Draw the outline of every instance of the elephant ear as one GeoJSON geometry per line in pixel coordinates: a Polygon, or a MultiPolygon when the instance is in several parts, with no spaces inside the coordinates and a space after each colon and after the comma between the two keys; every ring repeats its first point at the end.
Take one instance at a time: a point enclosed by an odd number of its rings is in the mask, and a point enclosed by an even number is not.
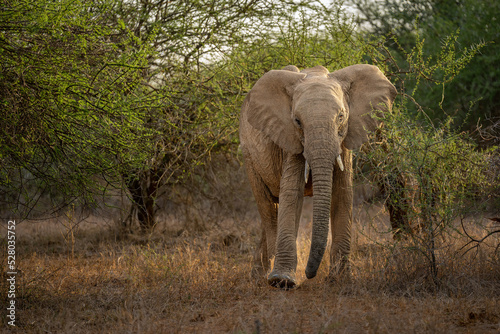
{"type": "Polygon", "coordinates": [[[288,70],[273,70],[268,72],[258,80],[249,93],[249,98],[247,108],[247,120],[253,127],[261,131],[265,134],[275,143],[288,152],[295,154],[301,153],[303,149],[297,129],[293,123],[291,113],[293,91],[295,87],[306,75],[288,70]]]}
{"type": "Polygon", "coordinates": [[[389,111],[398,92],[392,84],[376,66],[364,64],[360,64],[347,67],[343,69],[333,72],[329,76],[338,80],[343,88],[349,108],[348,132],[344,140],[345,147],[349,149],[355,149],[359,147],[368,140],[368,132],[376,129],[379,125],[380,121],[372,116],[373,114],[380,118],[384,112],[389,111]]]}

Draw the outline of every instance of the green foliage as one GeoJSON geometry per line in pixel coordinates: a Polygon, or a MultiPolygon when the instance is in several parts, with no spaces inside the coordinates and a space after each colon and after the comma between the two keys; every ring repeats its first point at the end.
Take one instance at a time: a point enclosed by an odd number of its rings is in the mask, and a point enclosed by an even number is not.
{"type": "MultiPolygon", "coordinates": [[[[323,2],[310,0],[297,2],[213,0],[181,1],[70,0],[29,2],[13,0],[7,1],[0,16],[0,103],[2,107],[0,133],[0,184],[4,207],[27,216],[42,197],[50,199],[42,204],[54,210],[76,199],[91,202],[110,187],[127,187],[145,227],[155,226],[156,199],[171,190],[172,184],[186,182],[188,175],[216,152],[237,152],[239,110],[245,95],[264,72],[292,64],[302,68],[323,65],[333,71],[356,63],[371,62],[379,66],[399,88],[399,108],[386,121],[385,134],[389,139],[381,152],[377,147],[371,158],[385,163],[375,165],[382,180],[396,167],[424,193],[436,190],[440,192],[464,190],[442,197],[416,196],[420,201],[415,211],[420,221],[447,219],[453,203],[466,204],[472,189],[482,189],[482,185],[468,183],[466,176],[479,175],[458,169],[454,174],[443,174],[460,161],[459,154],[482,161],[486,158],[461,134],[456,134],[452,129],[463,124],[464,112],[476,113],[476,104],[464,110],[449,88],[463,83],[459,80],[479,56],[492,46],[478,39],[466,44],[471,32],[455,25],[442,15],[437,22],[448,33],[429,37],[428,23],[433,19],[429,11],[440,4],[432,2],[419,3],[413,8],[420,13],[418,26],[405,15],[390,18],[396,34],[367,38],[358,34],[354,20],[345,14],[341,2],[325,6],[323,2]],[[432,197],[436,212],[423,217],[432,197]],[[441,118],[446,123],[434,123],[441,118]]],[[[474,13],[486,14],[481,4],[474,13]]],[[[479,94],[467,101],[479,100],[479,94]]]]}
{"type": "Polygon", "coordinates": [[[471,201],[491,186],[491,182],[486,172],[489,166],[491,151],[479,151],[468,133],[463,132],[457,133],[452,129],[452,118],[448,118],[446,122],[437,127],[425,126],[413,120],[411,114],[405,106],[394,107],[392,112],[384,117],[384,125],[378,135],[385,140],[379,144],[372,146],[373,150],[367,153],[365,157],[368,161],[374,162],[372,166],[380,177],[384,178],[397,171],[405,175],[408,179],[412,179],[409,186],[417,188],[412,190],[418,192],[412,210],[427,227],[426,219],[435,219],[440,222],[438,226],[447,226],[458,216],[467,212],[470,208],[471,201]]]}
{"type": "Polygon", "coordinates": [[[2,109],[1,156],[1,186],[8,209],[28,214],[38,200],[49,193],[50,208],[62,206],[75,199],[92,202],[97,194],[104,194],[107,186],[120,187],[123,180],[134,201],[146,216],[156,212],[155,201],[173,183],[181,181],[214,151],[236,148],[239,108],[246,92],[265,71],[291,64],[307,67],[323,64],[333,70],[360,61],[362,54],[361,43],[354,38],[353,24],[342,15],[339,5],[327,7],[320,2],[311,0],[296,2],[212,0],[186,1],[139,1],[107,0],[54,2],[42,0],[35,3],[13,0],[7,2],[0,16],[1,37],[0,54],[2,65],[0,89],[2,109]]]}
{"type": "Polygon", "coordinates": [[[451,231],[457,231],[456,220],[486,208],[485,204],[494,185],[489,173],[491,159],[494,150],[480,151],[468,133],[454,131],[451,117],[437,127],[423,125],[415,121],[405,105],[393,108],[392,112],[384,116],[384,126],[377,135],[382,140],[371,146],[371,150],[363,151],[359,159],[370,166],[370,170],[379,184],[383,185],[388,195],[387,201],[397,210],[404,213],[407,225],[399,226],[405,236],[411,238],[413,248],[422,254],[428,261],[431,276],[437,283],[438,263],[436,252],[444,246],[443,242],[451,231]],[[394,182],[396,178],[401,182],[394,182]]]}
{"type": "Polygon", "coordinates": [[[496,179],[491,171],[495,157],[495,148],[482,151],[470,133],[460,131],[468,121],[477,122],[478,115],[477,102],[482,96],[461,95],[457,85],[467,85],[464,75],[483,57],[482,53],[491,46],[480,39],[464,44],[463,31],[452,24],[441,31],[438,38],[429,34],[430,22],[442,24],[448,22],[446,18],[421,15],[415,23],[415,12],[429,13],[441,4],[433,1],[403,2],[386,2],[391,15],[387,17],[376,11],[364,13],[373,19],[377,16],[380,20],[369,21],[379,34],[390,25],[384,26],[388,21],[393,23],[393,29],[385,32],[386,36],[372,37],[372,49],[367,49],[370,60],[384,70],[386,74],[398,88],[399,94],[392,112],[382,118],[384,126],[376,135],[376,144],[371,146],[371,150],[364,150],[358,158],[361,164],[368,165],[371,176],[381,187],[385,195],[385,204],[389,212],[395,238],[410,238],[404,244],[424,256],[428,265],[429,276],[437,285],[441,251],[448,246],[447,237],[454,233],[467,233],[459,228],[457,221],[493,204],[496,179]],[[470,99],[465,106],[459,101],[465,97],[470,99]]]}
{"type": "Polygon", "coordinates": [[[494,181],[490,172],[494,148],[481,151],[469,133],[457,131],[456,118],[445,113],[445,87],[455,81],[484,45],[479,44],[457,51],[458,32],[444,38],[440,49],[431,54],[425,52],[427,45],[416,32],[416,44],[410,49],[406,50],[393,35],[390,40],[396,43],[399,53],[395,53],[385,46],[388,42],[383,37],[370,54],[372,61],[385,67],[386,73],[399,88],[400,94],[392,111],[381,119],[384,125],[376,134],[376,143],[370,146],[371,150],[363,150],[358,158],[362,165],[368,165],[371,173],[386,195],[386,202],[395,236],[403,235],[411,238],[412,246],[428,260],[431,278],[437,283],[438,264],[437,250],[444,245],[438,245],[438,240],[443,240],[448,233],[457,229],[456,220],[470,214],[480,207],[484,209],[491,192],[494,188],[494,181]],[[432,86],[441,87],[441,99],[432,103],[420,96],[432,86]],[[442,113],[442,121],[433,120],[438,113],[442,113]]]}
{"type": "Polygon", "coordinates": [[[391,35],[387,38],[382,37],[372,43],[373,49],[369,50],[371,61],[380,67],[385,69],[386,73],[399,88],[402,95],[406,98],[412,99],[415,103],[409,107],[413,112],[413,117],[424,119],[432,123],[434,119],[443,120],[450,114],[447,108],[450,99],[446,93],[446,87],[455,82],[455,78],[467,67],[486,45],[485,42],[459,48],[459,30],[447,36],[443,36],[441,46],[432,53],[428,52],[429,44],[419,33],[415,33],[415,43],[410,47],[404,47],[396,35],[391,35]],[[430,100],[428,94],[432,95],[434,90],[441,95],[430,100]],[[393,44],[392,48],[387,46],[393,44]]]}
{"type": "Polygon", "coordinates": [[[143,127],[145,112],[166,98],[150,92],[142,86],[143,72],[149,55],[155,54],[147,44],[137,45],[137,41],[127,32],[120,33],[107,25],[103,15],[109,8],[106,3],[82,1],[67,1],[57,2],[45,1],[29,2],[12,0],[6,3],[0,15],[1,36],[0,55],[0,102],[2,106],[0,140],[0,186],[9,209],[30,211],[43,194],[52,193],[53,206],[57,207],[77,198],[92,201],[95,194],[103,191],[102,182],[94,176],[100,176],[109,180],[118,179],[120,171],[143,163],[148,153],[146,144],[153,132],[143,127]]]}
{"type": "Polygon", "coordinates": [[[272,29],[264,31],[260,30],[247,44],[238,45],[230,54],[226,54],[224,62],[232,66],[230,72],[236,72],[238,76],[243,76],[250,88],[261,75],[267,71],[282,68],[288,65],[294,65],[302,69],[322,65],[333,71],[362,61],[363,56],[370,46],[364,43],[358,38],[352,18],[345,14],[342,7],[342,3],[336,3],[326,7],[322,5],[299,7],[293,11],[280,13],[270,25],[272,29]]]}
{"type": "MultiPolygon", "coordinates": [[[[468,48],[470,52],[478,54],[467,61],[468,66],[462,68],[457,80],[438,86],[428,83],[424,89],[415,91],[415,98],[423,105],[433,105],[440,104],[441,108],[427,111],[432,119],[445,120],[448,114],[456,119],[454,127],[472,129],[480,120],[483,125],[500,117],[499,93],[500,87],[497,79],[499,69],[496,65],[500,60],[500,22],[498,18],[500,13],[500,2],[492,0],[481,1],[467,0],[456,0],[439,1],[435,0],[403,1],[395,0],[383,1],[352,0],[351,2],[360,13],[359,21],[367,31],[378,36],[394,35],[398,42],[388,46],[402,69],[408,51],[425,40],[425,47],[419,51],[423,58],[436,57],[444,46],[464,51],[468,48]],[[443,102],[443,95],[447,97],[443,102]]],[[[405,91],[410,94],[414,88],[411,86],[405,91]]],[[[447,58],[440,58],[445,63],[447,58]]]]}
{"type": "Polygon", "coordinates": [[[306,67],[322,64],[334,69],[352,64],[361,59],[359,44],[354,38],[353,27],[349,22],[343,23],[339,6],[327,8],[317,1],[307,1],[293,5],[281,2],[265,1],[242,3],[231,1],[196,1],[189,4],[182,2],[161,2],[153,7],[147,2],[133,3],[134,10],[154,20],[136,20],[126,9],[131,4],[123,1],[118,17],[127,19],[125,25],[135,32],[136,38],[143,38],[152,30],[157,31],[150,43],[165,57],[150,60],[149,84],[156,89],[168,90],[170,98],[162,108],[151,110],[146,125],[158,134],[154,139],[154,151],[147,164],[140,169],[130,171],[125,177],[130,193],[136,193],[139,215],[143,211],[147,221],[140,225],[150,227],[154,224],[154,218],[149,217],[156,211],[156,199],[169,190],[173,183],[183,182],[196,166],[203,164],[210,155],[221,150],[235,152],[238,142],[237,134],[239,111],[246,93],[260,76],[267,71],[291,64],[306,67]],[[187,18],[180,28],[179,22],[165,19],[181,11],[187,18]]]}

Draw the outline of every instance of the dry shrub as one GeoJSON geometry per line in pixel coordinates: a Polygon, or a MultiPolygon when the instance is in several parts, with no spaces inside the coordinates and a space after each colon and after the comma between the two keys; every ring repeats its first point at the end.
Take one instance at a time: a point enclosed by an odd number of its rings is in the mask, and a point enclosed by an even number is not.
{"type": "Polygon", "coordinates": [[[471,243],[471,235],[479,240],[495,229],[495,225],[484,217],[476,216],[456,222],[437,238],[434,250],[438,268],[437,277],[433,276],[431,262],[423,241],[426,237],[424,232],[422,238],[415,237],[398,240],[393,240],[386,209],[379,204],[366,204],[355,211],[355,224],[356,233],[354,239],[352,260],[352,282],[362,283],[362,288],[374,292],[379,291],[399,295],[417,296],[422,293],[441,294],[458,297],[476,291],[481,291],[480,295],[485,296],[498,293],[494,290],[499,288],[500,268],[500,234],[492,235],[480,243],[471,243]],[[475,286],[479,282],[489,282],[482,286],[475,286]],[[464,228],[469,232],[464,234],[464,228]]]}
{"type": "MultiPolygon", "coordinates": [[[[153,231],[147,231],[154,234],[159,231],[173,230],[177,233],[197,233],[209,231],[215,229],[227,229],[238,225],[243,221],[256,218],[257,214],[253,208],[254,202],[246,176],[243,164],[239,157],[232,153],[220,153],[212,156],[206,161],[198,166],[187,176],[179,182],[168,186],[167,190],[156,200],[156,224],[153,231]]],[[[131,229],[125,229],[129,232],[137,233],[139,229],[135,221],[131,229]]],[[[126,197],[124,211],[129,211],[130,202],[126,197]]],[[[123,219],[118,224],[123,225],[123,219]]]]}

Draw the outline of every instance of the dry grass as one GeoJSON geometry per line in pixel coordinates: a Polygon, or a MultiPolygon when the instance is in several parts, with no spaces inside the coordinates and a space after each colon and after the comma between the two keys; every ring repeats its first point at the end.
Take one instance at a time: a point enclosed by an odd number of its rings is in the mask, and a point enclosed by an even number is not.
{"type": "MultiPolygon", "coordinates": [[[[171,230],[165,227],[176,225],[167,220],[154,236],[142,237],[119,234],[114,224],[100,219],[80,223],[72,238],[68,221],[25,222],[18,225],[18,295],[17,328],[6,327],[6,318],[2,317],[3,330],[24,333],[292,333],[497,333],[500,329],[500,259],[494,248],[499,242],[498,237],[464,255],[457,250],[467,241],[457,236],[443,244],[440,255],[439,287],[429,277],[424,258],[412,249],[409,243],[394,243],[387,231],[387,215],[380,206],[360,207],[355,211],[357,232],[354,239],[351,276],[332,283],[325,283],[327,263],[323,263],[319,277],[306,282],[303,272],[308,250],[308,230],[310,226],[310,203],[306,203],[300,239],[299,279],[303,281],[297,290],[286,292],[273,289],[250,278],[250,262],[259,229],[255,220],[242,221],[236,224],[229,221],[221,223],[221,230],[211,230],[196,234],[171,230]],[[373,222],[361,225],[360,220],[373,222]]],[[[6,290],[5,279],[1,280],[2,297],[6,290]]],[[[2,251],[3,266],[6,268],[3,242],[2,251]]],[[[1,234],[5,239],[5,225],[1,234]]]]}

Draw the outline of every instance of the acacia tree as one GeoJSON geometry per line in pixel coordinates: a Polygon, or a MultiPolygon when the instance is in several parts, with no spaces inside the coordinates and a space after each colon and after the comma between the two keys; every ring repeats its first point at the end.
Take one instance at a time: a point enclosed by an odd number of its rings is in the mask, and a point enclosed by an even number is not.
{"type": "Polygon", "coordinates": [[[108,19],[112,24],[131,32],[138,45],[146,43],[157,52],[148,59],[148,70],[145,74],[145,80],[152,91],[163,92],[170,97],[160,106],[148,110],[145,126],[154,133],[150,154],[141,166],[123,171],[123,180],[131,195],[133,213],[137,210],[137,218],[141,227],[145,231],[154,227],[157,208],[156,200],[168,190],[168,186],[180,181],[215,147],[219,146],[226,134],[225,105],[218,102],[223,95],[217,82],[211,80],[215,74],[210,64],[212,60],[217,54],[244,39],[245,35],[243,27],[246,23],[264,15],[264,9],[269,9],[270,3],[259,1],[131,1],[115,0],[113,4],[113,9],[108,15],[108,19]]]}
{"type": "MultiPolygon", "coordinates": [[[[425,48],[422,53],[427,57],[438,54],[443,44],[445,36],[455,35],[457,44],[463,47],[484,42],[487,44],[481,51],[460,73],[455,80],[438,86],[433,82],[428,82],[426,89],[416,90],[416,98],[423,105],[441,104],[440,108],[428,109],[428,115],[434,119],[444,120],[449,115],[456,119],[454,126],[463,129],[474,129],[478,123],[487,126],[500,120],[500,84],[497,79],[500,73],[497,64],[500,60],[500,22],[497,18],[500,14],[500,2],[493,0],[476,1],[472,0],[388,0],[384,1],[372,0],[349,0],[358,13],[358,23],[365,29],[366,33],[378,36],[395,35],[401,48],[394,44],[390,46],[391,51],[399,63],[406,60],[405,50],[411,50],[417,41],[417,32],[421,41],[425,40],[425,48]],[[448,97],[442,102],[442,95],[448,97]]],[[[407,86],[408,91],[414,90],[415,83],[408,81],[407,86]]],[[[500,135],[497,131],[496,136],[500,135]]]]}
{"type": "MultiPolygon", "coordinates": [[[[214,150],[236,147],[237,141],[236,132],[240,105],[246,92],[259,76],[266,71],[292,63],[305,66],[321,64],[332,64],[341,48],[332,47],[341,37],[338,7],[328,8],[318,1],[285,2],[265,1],[202,0],[193,2],[177,1],[139,1],[116,1],[113,20],[132,31],[137,39],[147,39],[154,49],[158,51],[158,57],[149,59],[148,83],[153,90],[166,90],[170,98],[162,107],[151,109],[146,126],[155,131],[154,152],[148,162],[138,169],[132,169],[124,173],[124,180],[130,192],[140,225],[146,231],[155,225],[156,200],[170,189],[171,184],[182,180],[214,150]],[[337,19],[331,18],[335,8],[337,19]],[[316,38],[314,44],[308,38],[316,38]],[[334,49],[338,53],[328,53],[334,49]]],[[[351,31],[343,31],[349,39],[351,31]]]]}
{"type": "Polygon", "coordinates": [[[77,199],[92,203],[96,194],[102,194],[106,186],[119,180],[120,172],[142,164],[148,154],[146,142],[152,138],[153,133],[144,126],[146,112],[168,97],[145,89],[143,85],[143,73],[148,64],[147,60],[154,52],[147,43],[140,43],[126,30],[121,31],[109,25],[106,16],[110,4],[106,1],[41,1],[31,2],[11,0],[3,2],[0,17],[0,101],[2,108],[0,115],[0,182],[2,206],[18,216],[25,217],[43,207],[35,205],[44,197],[50,199],[43,206],[49,205],[51,212],[77,199]]]}
{"type": "Polygon", "coordinates": [[[414,34],[415,44],[406,50],[395,35],[381,41],[370,55],[373,62],[386,69],[386,73],[399,88],[400,93],[392,110],[381,119],[385,125],[375,134],[378,140],[368,146],[370,150],[362,150],[358,156],[358,162],[369,165],[370,172],[386,192],[386,205],[390,214],[393,230],[404,235],[412,250],[423,257],[428,265],[428,276],[435,285],[439,285],[439,270],[441,251],[450,246],[445,238],[457,230],[454,222],[479,209],[488,201],[496,201],[490,193],[499,177],[490,174],[491,161],[495,156],[493,149],[480,150],[468,132],[455,130],[457,118],[448,116],[442,121],[434,120],[430,115],[444,108],[448,96],[442,93],[441,101],[432,103],[424,99],[420,101],[420,94],[428,88],[429,83],[442,87],[460,79],[460,74],[485,47],[485,42],[465,47],[459,44],[457,33],[442,38],[442,46],[435,54],[429,55],[425,52],[426,44],[418,32],[414,34]],[[392,51],[388,44],[396,45],[399,53],[404,55],[404,59],[399,58],[396,52],[392,51]]]}
{"type": "MultiPolygon", "coordinates": [[[[107,0],[50,2],[44,0],[34,3],[12,0],[6,2],[0,17],[2,73],[0,87],[3,108],[1,142],[1,184],[4,202],[8,208],[27,215],[43,195],[49,194],[51,208],[61,207],[76,199],[91,202],[96,194],[104,193],[107,186],[120,186],[120,179],[126,185],[137,210],[141,226],[147,229],[154,225],[155,200],[166,189],[163,185],[181,180],[214,149],[227,147],[237,142],[236,133],[238,109],[243,96],[255,79],[265,71],[285,63],[307,64],[297,57],[301,52],[315,62],[328,57],[321,47],[310,48],[298,34],[291,22],[301,16],[304,27],[316,28],[327,22],[331,11],[318,1],[307,0],[294,2],[213,0],[185,1],[139,1],[107,0]],[[257,56],[263,47],[269,50],[264,60],[257,56]],[[247,57],[232,57],[238,53],[247,57]],[[309,22],[319,22],[313,27],[309,22]],[[297,41],[303,45],[291,45],[297,41]]],[[[330,40],[327,33],[317,41],[330,40]]]]}

